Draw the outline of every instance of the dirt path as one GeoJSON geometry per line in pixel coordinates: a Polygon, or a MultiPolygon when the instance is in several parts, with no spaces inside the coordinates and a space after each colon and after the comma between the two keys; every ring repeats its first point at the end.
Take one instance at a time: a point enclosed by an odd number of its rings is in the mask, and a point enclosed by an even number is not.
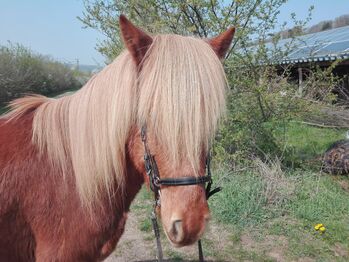
{"type": "MultiPolygon", "coordinates": [[[[310,257],[302,256],[298,259],[289,259],[287,253],[289,242],[286,236],[262,234],[253,228],[247,228],[242,230],[238,230],[231,226],[221,224],[216,221],[211,221],[206,231],[202,240],[205,261],[218,262],[257,261],[274,261],[278,262],[289,261],[313,261],[310,257]]],[[[128,218],[125,231],[118,244],[115,252],[108,257],[105,261],[110,262],[151,262],[156,261],[156,249],[155,238],[153,233],[149,216],[152,202],[146,191],[142,190],[133,203],[128,218]]],[[[165,261],[198,261],[198,253],[197,244],[188,247],[180,248],[174,248],[169,242],[163,232],[161,232],[161,240],[165,261]]],[[[343,248],[340,246],[336,252],[341,256],[343,248]]]]}
{"type": "Polygon", "coordinates": [[[125,233],[123,235],[118,244],[115,252],[104,261],[109,262],[124,262],[148,260],[154,260],[155,256],[154,243],[153,245],[152,241],[146,240],[148,234],[144,232],[139,229],[139,225],[140,221],[137,220],[137,216],[134,212],[130,212],[126,225],[125,233]]]}
{"type": "MultiPolygon", "coordinates": [[[[156,261],[156,247],[155,238],[151,227],[149,215],[148,205],[147,201],[136,199],[134,206],[139,205],[138,208],[134,208],[129,214],[126,225],[125,232],[121,238],[114,253],[109,256],[105,261],[108,262],[125,262],[156,261]],[[139,208],[139,206],[146,206],[147,208],[139,208]]],[[[203,250],[204,248],[205,261],[225,261],[218,253],[222,252],[225,245],[224,242],[227,238],[226,230],[221,226],[211,225],[208,229],[203,240],[203,250]]],[[[198,261],[198,253],[197,244],[188,247],[180,248],[174,248],[169,242],[163,232],[161,232],[161,240],[165,261],[198,261]]]]}
{"type": "MultiPolygon", "coordinates": [[[[104,261],[111,262],[120,262],[151,261],[155,261],[156,255],[156,244],[154,235],[152,229],[149,214],[150,216],[152,202],[146,190],[143,190],[136,198],[131,206],[126,225],[125,231],[119,242],[115,251],[104,261]]],[[[169,242],[163,232],[161,232],[161,240],[165,261],[190,261],[197,260],[198,255],[197,246],[195,245],[188,247],[178,249],[173,247],[169,242]]]]}
{"type": "MultiPolygon", "coordinates": [[[[261,235],[252,228],[247,228],[241,231],[229,225],[224,225],[213,220],[210,223],[203,237],[202,242],[205,261],[225,262],[250,261],[289,261],[285,252],[288,246],[288,241],[286,237],[273,235],[261,235]]],[[[126,225],[125,232],[121,238],[114,253],[104,261],[111,262],[125,262],[156,261],[156,244],[149,216],[151,212],[152,201],[150,196],[145,189],[141,191],[131,206],[126,225]]],[[[174,248],[167,239],[163,232],[161,232],[161,240],[165,261],[198,261],[198,251],[197,244],[188,247],[180,248],[174,248]]],[[[162,230],[160,225],[160,231],[162,230]]]]}

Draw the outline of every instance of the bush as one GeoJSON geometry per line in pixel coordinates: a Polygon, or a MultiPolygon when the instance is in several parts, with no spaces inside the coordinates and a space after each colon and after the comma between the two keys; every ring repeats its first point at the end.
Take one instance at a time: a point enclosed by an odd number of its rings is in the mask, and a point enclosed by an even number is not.
{"type": "Polygon", "coordinates": [[[82,85],[76,78],[77,73],[60,63],[51,59],[51,58],[34,53],[29,49],[19,44],[12,44],[10,43],[6,46],[0,46],[0,105],[24,94],[29,93],[37,93],[47,95],[60,92],[69,89],[77,89],[82,85]]]}
{"type": "Polygon", "coordinates": [[[320,104],[329,104],[336,98],[331,92],[336,85],[336,81],[331,72],[336,63],[331,67],[325,70],[317,67],[310,69],[301,87],[292,77],[292,68],[277,65],[297,48],[295,37],[303,32],[307,24],[310,20],[313,7],[309,7],[309,13],[305,20],[297,20],[295,13],[291,14],[291,19],[294,25],[290,40],[285,46],[280,44],[281,34],[276,32],[286,28],[286,23],[279,28],[277,19],[280,7],[285,4],[286,0],[273,0],[209,1],[205,0],[189,1],[110,1],[84,0],[86,10],[80,19],[85,26],[99,30],[108,37],[96,47],[111,62],[120,52],[123,47],[117,22],[118,16],[122,13],[126,15],[136,24],[151,33],[162,33],[189,34],[204,38],[208,38],[224,31],[231,25],[237,28],[231,48],[226,57],[224,65],[231,90],[228,99],[228,113],[226,118],[223,122],[214,147],[215,158],[233,167],[242,163],[248,162],[257,157],[264,160],[289,153],[284,151],[285,142],[275,135],[275,129],[286,128],[289,121],[302,118],[307,114],[311,115],[318,110],[320,104]]]}

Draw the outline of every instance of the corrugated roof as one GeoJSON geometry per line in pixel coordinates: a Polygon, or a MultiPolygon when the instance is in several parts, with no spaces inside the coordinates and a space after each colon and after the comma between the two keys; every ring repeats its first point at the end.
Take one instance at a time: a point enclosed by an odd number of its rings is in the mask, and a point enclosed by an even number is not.
{"type": "MultiPolygon", "coordinates": [[[[283,64],[298,63],[302,63],[322,61],[331,61],[339,59],[349,59],[349,26],[342,27],[333,29],[306,35],[300,36],[296,38],[294,44],[296,47],[294,51],[290,53],[287,57],[277,62],[283,64]]],[[[282,49],[286,50],[287,45],[291,43],[292,39],[283,39],[278,42],[277,46],[282,49]]],[[[269,43],[265,46],[271,48],[272,44],[269,43]]]]}

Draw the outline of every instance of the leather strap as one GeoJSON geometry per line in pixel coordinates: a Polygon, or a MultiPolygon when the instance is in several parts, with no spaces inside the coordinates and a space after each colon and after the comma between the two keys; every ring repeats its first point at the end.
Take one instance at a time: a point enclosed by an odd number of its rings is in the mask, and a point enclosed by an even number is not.
{"type": "Polygon", "coordinates": [[[170,186],[181,186],[190,185],[203,184],[211,181],[211,177],[207,176],[202,176],[200,177],[182,177],[173,179],[169,178],[165,178],[161,179],[157,182],[159,185],[170,186]]]}

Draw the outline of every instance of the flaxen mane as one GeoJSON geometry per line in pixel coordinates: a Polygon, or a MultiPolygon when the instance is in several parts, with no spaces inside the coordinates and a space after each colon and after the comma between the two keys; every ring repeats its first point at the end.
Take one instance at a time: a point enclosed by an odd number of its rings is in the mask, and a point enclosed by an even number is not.
{"type": "Polygon", "coordinates": [[[160,35],[154,37],[139,74],[128,51],[123,52],[116,60],[95,76],[81,89],[72,95],[55,99],[38,96],[23,98],[12,103],[13,111],[6,116],[13,120],[30,110],[35,110],[33,124],[33,142],[43,154],[45,152],[50,156],[52,164],[63,171],[63,175],[71,166],[74,172],[78,191],[83,203],[95,202],[104,191],[110,192],[113,185],[118,184],[122,189],[125,167],[125,146],[131,127],[146,124],[149,132],[154,132],[160,143],[170,153],[168,157],[176,167],[184,159],[188,159],[195,171],[198,167],[202,148],[208,149],[209,143],[208,138],[212,138],[219,118],[223,113],[225,106],[224,96],[226,85],[226,80],[221,62],[210,46],[204,40],[173,35],[160,35]]]}

